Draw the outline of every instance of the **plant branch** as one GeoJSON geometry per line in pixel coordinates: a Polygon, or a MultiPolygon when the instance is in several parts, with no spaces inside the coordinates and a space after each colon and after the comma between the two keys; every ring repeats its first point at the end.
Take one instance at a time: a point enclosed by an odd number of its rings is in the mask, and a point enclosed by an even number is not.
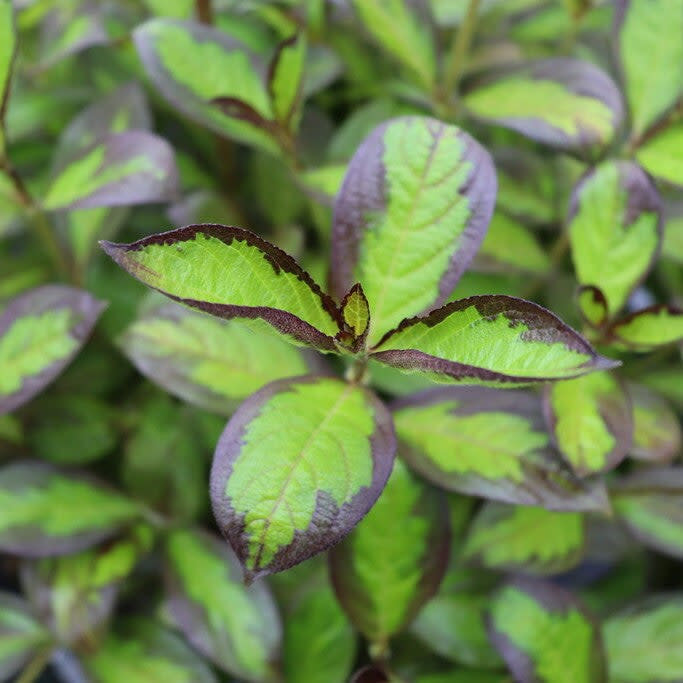
{"type": "Polygon", "coordinates": [[[474,32],[480,0],[469,0],[468,8],[462,23],[453,41],[448,59],[444,80],[444,85],[446,97],[450,98],[455,92],[464,68],[466,57],[470,47],[474,32]]]}
{"type": "Polygon", "coordinates": [[[213,12],[211,0],[196,0],[196,16],[200,22],[209,25],[213,25],[213,12]]]}
{"type": "Polygon", "coordinates": [[[47,665],[53,652],[53,647],[49,646],[38,651],[34,657],[29,662],[21,674],[16,680],[16,683],[32,683],[37,680],[40,675],[47,665]]]}

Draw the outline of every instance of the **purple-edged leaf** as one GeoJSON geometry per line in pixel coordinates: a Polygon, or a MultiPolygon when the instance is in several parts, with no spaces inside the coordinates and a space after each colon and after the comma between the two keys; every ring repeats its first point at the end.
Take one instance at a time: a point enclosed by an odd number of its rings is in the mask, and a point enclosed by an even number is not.
{"type": "Polygon", "coordinates": [[[87,339],[105,305],[86,292],[62,285],[48,285],[28,291],[10,302],[0,316],[0,414],[12,411],[27,402],[54,380],[70,362],[87,339]]]}
{"type": "Polygon", "coordinates": [[[586,323],[595,328],[599,328],[603,326],[608,319],[608,305],[607,300],[603,292],[597,287],[590,285],[585,285],[579,287],[576,293],[576,300],[582,317],[586,323]]]}
{"type": "Polygon", "coordinates": [[[231,415],[240,402],[269,382],[279,379],[305,374],[316,369],[314,358],[273,335],[255,332],[239,321],[223,321],[174,304],[166,304],[147,311],[126,329],[119,341],[120,347],[138,370],[152,381],[176,396],[217,414],[231,415]]]}
{"type": "Polygon", "coordinates": [[[562,149],[578,149],[587,151],[596,147],[605,147],[612,139],[622,120],[623,109],[618,88],[606,73],[591,63],[569,58],[553,58],[510,69],[506,74],[481,84],[464,96],[463,101],[470,113],[478,119],[510,128],[534,140],[562,149]]]}
{"type": "Polygon", "coordinates": [[[382,668],[372,665],[368,665],[356,671],[350,680],[350,683],[401,683],[389,674],[382,668]]]}
{"type": "Polygon", "coordinates": [[[631,314],[615,322],[609,330],[610,338],[619,345],[634,351],[645,352],[670,344],[676,344],[683,341],[683,309],[665,305],[655,305],[631,314]]]}
{"type": "Polygon", "coordinates": [[[547,424],[556,446],[574,472],[580,476],[611,470],[618,465],[628,452],[633,439],[633,422],[630,401],[624,387],[614,376],[606,371],[546,386],[544,400],[544,412],[547,424]]]}
{"type": "Polygon", "coordinates": [[[19,462],[0,467],[0,550],[28,557],[41,557],[75,552],[84,549],[113,534],[139,517],[140,510],[137,504],[92,479],[36,462],[19,462]]]}
{"type": "Polygon", "coordinates": [[[190,226],[148,237],[131,244],[102,243],[104,250],[122,267],[142,282],[175,300],[221,318],[251,320],[254,327],[275,330],[297,345],[309,345],[326,352],[337,350],[334,338],[340,329],[338,308],[291,256],[251,232],[240,228],[206,224],[190,226]]]}
{"type": "Polygon", "coordinates": [[[495,386],[512,386],[548,380],[567,379],[619,364],[599,355],[585,339],[548,310],[534,303],[506,295],[482,295],[454,301],[426,316],[404,320],[398,328],[388,333],[373,350],[372,358],[408,372],[420,372],[439,382],[449,383],[458,382],[495,386]]]}
{"type": "Polygon", "coordinates": [[[632,405],[634,429],[632,445],[628,453],[631,457],[642,461],[657,463],[666,463],[674,459],[681,449],[683,442],[683,437],[679,420],[669,403],[661,396],[644,386],[639,384],[629,383],[627,387],[632,405]]]}
{"type": "Polygon", "coordinates": [[[605,683],[607,679],[606,663],[600,630],[592,616],[573,594],[551,583],[520,578],[508,583],[498,592],[490,611],[490,635],[495,646],[503,657],[511,673],[519,683],[605,683]]]}
{"type": "MultiPolygon", "coordinates": [[[[568,227],[573,260],[579,285],[598,288],[606,301],[608,317],[612,317],[625,303],[630,293],[642,281],[653,264],[660,247],[662,236],[662,209],[660,197],[652,181],[638,165],[629,161],[607,161],[589,171],[574,188],[569,206],[568,227]]],[[[589,319],[600,316],[589,313],[589,319]]]]}
{"type": "Polygon", "coordinates": [[[357,352],[365,343],[370,325],[371,316],[368,301],[360,284],[355,284],[344,297],[340,304],[340,313],[343,324],[343,329],[339,334],[337,338],[353,352],[357,352]]]}
{"type": "MultiPolygon", "coordinates": [[[[31,612],[30,605],[15,594],[2,591],[0,595],[0,681],[17,680],[12,678],[41,648],[49,644],[51,639],[50,633],[42,626],[40,622],[31,612]]],[[[0,3],[0,13],[2,8],[0,3]]]]}
{"type": "Polygon", "coordinates": [[[541,506],[556,510],[577,510],[604,509],[607,505],[606,491],[599,482],[578,479],[562,462],[560,456],[550,447],[550,438],[543,422],[539,397],[529,392],[463,387],[434,389],[397,401],[392,407],[401,455],[416,471],[436,485],[450,490],[516,504],[541,506]]]}
{"type": "Polygon", "coordinates": [[[634,136],[638,137],[670,109],[681,96],[683,89],[683,71],[679,67],[683,62],[683,11],[680,0],[617,0],[615,16],[615,41],[631,115],[631,120],[634,136]]]}
{"type": "Polygon", "coordinates": [[[174,623],[196,649],[223,670],[245,681],[257,681],[272,680],[275,676],[274,666],[279,654],[281,631],[279,616],[268,587],[262,581],[247,588],[243,585],[240,565],[236,557],[220,538],[198,530],[178,530],[171,533],[166,541],[167,577],[167,611],[174,623]]]}
{"type": "Polygon", "coordinates": [[[235,550],[250,578],[286,569],[326,549],[341,540],[370,509],[380,494],[390,474],[396,445],[391,416],[381,402],[365,388],[330,378],[307,376],[271,383],[245,401],[230,420],[218,443],[211,473],[211,497],[213,509],[220,528],[235,550]]]}
{"type": "Polygon", "coordinates": [[[578,564],[582,558],[585,542],[585,536],[583,516],[576,512],[557,512],[538,507],[509,505],[489,501],[478,512],[470,526],[463,550],[463,557],[468,561],[487,568],[540,575],[554,574],[570,569],[578,564]]]}
{"type": "Polygon", "coordinates": [[[448,509],[445,496],[420,480],[398,459],[387,484],[375,505],[353,532],[329,552],[331,577],[338,599],[354,625],[375,647],[385,648],[390,638],[401,630],[436,592],[446,570],[449,554],[449,536],[448,509]]]}
{"type": "Polygon", "coordinates": [[[655,467],[638,470],[615,484],[614,490],[610,492],[614,510],[617,516],[634,536],[646,546],[676,558],[683,559],[683,467],[655,467]]]}
{"type": "Polygon", "coordinates": [[[272,152],[277,152],[278,148],[271,135],[247,119],[230,116],[211,103],[217,98],[231,98],[242,102],[257,114],[261,120],[272,120],[272,107],[269,94],[265,84],[266,66],[241,40],[221,30],[195,23],[157,17],[136,28],[133,34],[135,45],[145,71],[153,84],[173,107],[188,117],[220,134],[225,135],[272,152]]]}
{"type": "Polygon", "coordinates": [[[408,116],[393,119],[377,127],[362,143],[351,160],[341,189],[335,201],[331,253],[331,281],[333,293],[339,300],[356,281],[361,283],[369,302],[372,318],[368,341],[372,345],[404,318],[426,312],[444,303],[483,240],[493,209],[496,191],[495,171],[489,153],[464,131],[428,117],[408,116]]]}
{"type": "Polygon", "coordinates": [[[129,131],[104,136],[72,158],[54,175],[43,199],[43,207],[48,210],[108,207],[167,201],[177,196],[178,174],[172,147],[162,138],[144,131],[129,131]]]}

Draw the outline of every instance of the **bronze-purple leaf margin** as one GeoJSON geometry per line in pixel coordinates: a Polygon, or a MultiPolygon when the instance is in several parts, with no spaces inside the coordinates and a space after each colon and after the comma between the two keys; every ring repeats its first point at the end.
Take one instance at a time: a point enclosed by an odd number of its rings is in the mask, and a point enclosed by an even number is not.
{"type": "Polygon", "coordinates": [[[11,412],[26,403],[53,381],[73,359],[89,337],[100,315],[107,304],[96,299],[87,292],[65,285],[45,285],[30,290],[18,296],[10,302],[0,316],[0,339],[20,317],[38,316],[47,312],[68,308],[73,317],[72,324],[68,334],[77,342],[72,351],[34,375],[25,377],[20,388],[11,394],[0,397],[0,414],[11,412]]]}

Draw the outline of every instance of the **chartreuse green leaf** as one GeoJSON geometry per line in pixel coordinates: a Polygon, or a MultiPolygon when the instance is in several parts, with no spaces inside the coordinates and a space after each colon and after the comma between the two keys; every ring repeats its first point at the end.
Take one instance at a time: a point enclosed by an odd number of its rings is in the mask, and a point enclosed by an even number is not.
{"type": "Polygon", "coordinates": [[[141,556],[150,550],[153,540],[152,529],[143,525],[137,525],[121,538],[100,547],[75,554],[24,562],[20,570],[23,589],[49,629],[63,643],[71,643],[101,628],[113,611],[121,582],[134,568],[141,556]]]}
{"type": "Polygon", "coordinates": [[[610,373],[600,372],[564,382],[559,382],[545,388],[544,411],[548,427],[558,449],[574,472],[580,476],[613,469],[626,455],[631,445],[633,436],[633,423],[629,398],[622,384],[610,373]]]}
{"type": "Polygon", "coordinates": [[[532,393],[463,387],[435,389],[395,402],[393,412],[401,455],[418,472],[438,486],[451,490],[517,504],[543,506],[550,509],[565,510],[600,509],[607,505],[604,487],[594,482],[580,481],[563,465],[559,457],[550,447],[550,439],[542,419],[539,399],[532,393]]]}
{"type": "Polygon", "coordinates": [[[683,310],[665,305],[656,305],[631,314],[615,322],[609,331],[613,340],[620,345],[635,351],[644,352],[669,344],[680,343],[683,339],[683,310]]]}
{"type": "Polygon", "coordinates": [[[609,318],[622,308],[631,292],[646,275],[652,264],[661,243],[661,200],[652,182],[639,166],[629,161],[607,161],[591,170],[574,189],[569,211],[569,234],[573,260],[579,285],[598,287],[606,299],[609,318]]]}
{"type": "Polygon", "coordinates": [[[483,120],[513,129],[528,137],[561,149],[588,149],[606,146],[612,139],[621,122],[623,114],[619,90],[607,74],[593,64],[574,59],[554,58],[539,61],[510,70],[503,76],[475,88],[464,96],[463,102],[472,115],[483,120]]]}
{"type": "Polygon", "coordinates": [[[633,442],[629,451],[631,457],[649,462],[665,463],[670,461],[679,453],[683,440],[680,423],[676,414],[666,400],[658,394],[644,386],[639,384],[629,383],[628,392],[632,405],[634,429],[633,434],[633,442]]]}
{"type": "Polygon", "coordinates": [[[172,532],[166,540],[166,555],[169,572],[167,609],[172,619],[192,645],[220,668],[242,680],[253,681],[271,680],[274,676],[274,666],[279,654],[281,631],[277,611],[267,586],[262,581],[247,588],[242,583],[240,566],[234,554],[219,538],[199,530],[184,529],[172,532]]]}
{"type": "Polygon", "coordinates": [[[284,635],[282,665],[285,680],[289,683],[347,683],[355,657],[356,647],[356,634],[339,604],[331,587],[323,564],[323,570],[296,584],[296,588],[288,601],[284,617],[284,635]]]}
{"type": "Polygon", "coordinates": [[[683,678],[683,601],[680,594],[660,594],[648,598],[626,608],[606,619],[603,628],[610,680],[616,683],[649,683],[653,681],[677,681],[683,678]]]}
{"type": "Polygon", "coordinates": [[[519,578],[505,585],[494,599],[490,615],[490,633],[494,644],[504,659],[515,680],[521,683],[583,683],[588,682],[603,683],[606,679],[606,667],[600,632],[585,609],[571,593],[550,583],[519,578]]]}
{"type": "Polygon", "coordinates": [[[306,51],[306,43],[304,35],[299,33],[284,41],[279,45],[271,63],[268,78],[268,85],[274,117],[286,128],[296,127],[300,113],[306,51]]]}
{"type": "Polygon", "coordinates": [[[340,339],[351,337],[347,344],[351,350],[357,350],[361,348],[365,341],[369,328],[371,319],[369,305],[362,288],[361,284],[355,284],[342,300],[340,306],[340,312],[343,323],[343,329],[339,336],[340,339]]]}
{"type": "Polygon", "coordinates": [[[416,679],[416,683],[510,683],[510,679],[506,674],[479,670],[471,670],[459,668],[458,669],[442,673],[433,673],[421,675],[416,679]]]}
{"type": "Polygon", "coordinates": [[[143,66],[152,83],[173,107],[191,119],[221,134],[272,152],[279,150],[270,134],[259,126],[259,121],[269,121],[273,114],[270,96],[265,84],[266,67],[242,40],[223,31],[195,23],[166,19],[153,19],[136,28],[132,35],[143,66]],[[217,98],[227,98],[252,112],[251,120],[227,115],[211,101],[217,98]]]}
{"type": "Polygon", "coordinates": [[[495,212],[488,231],[475,260],[475,266],[478,270],[509,272],[546,273],[550,266],[550,261],[544,250],[529,230],[522,224],[500,212],[495,212]]]}
{"type": "Polygon", "coordinates": [[[680,97],[683,90],[683,71],[670,66],[683,64],[683,41],[679,38],[683,32],[683,6],[680,0],[620,0],[618,4],[617,25],[617,43],[630,111],[634,136],[639,136],[657,120],[680,97]]]}
{"type": "Polygon", "coordinates": [[[43,199],[43,208],[50,210],[106,207],[166,201],[172,199],[177,191],[178,177],[173,151],[170,145],[160,137],[144,131],[128,131],[105,136],[72,158],[55,173],[43,199]]]}
{"type": "Polygon", "coordinates": [[[598,288],[591,285],[585,285],[579,287],[576,293],[576,300],[583,320],[589,325],[594,328],[600,328],[608,321],[608,305],[604,293],[598,288]]]}
{"type": "Polygon", "coordinates": [[[382,491],[391,470],[395,448],[395,440],[391,416],[376,397],[362,387],[330,378],[310,376],[273,382],[242,403],[229,422],[218,443],[211,473],[211,497],[214,514],[223,533],[227,537],[241,561],[248,579],[288,568],[337,543],[368,511],[382,491]]]}
{"type": "Polygon", "coordinates": [[[543,575],[559,573],[577,565],[581,558],[585,541],[583,517],[580,513],[551,511],[538,507],[514,506],[490,502],[480,509],[470,528],[463,551],[463,558],[491,569],[498,569],[543,575]]]}
{"type": "Polygon", "coordinates": [[[148,310],[125,330],[119,341],[122,350],[140,372],[169,392],[203,408],[219,414],[230,415],[241,401],[269,382],[278,379],[305,374],[309,371],[311,363],[300,351],[277,337],[254,331],[239,321],[225,322],[207,315],[195,313],[179,305],[169,304],[148,310]]]}
{"type": "Polygon", "coordinates": [[[122,267],[143,283],[160,291],[172,299],[225,319],[236,318],[255,320],[258,328],[272,328],[296,345],[309,345],[323,351],[336,351],[334,337],[339,331],[339,313],[335,304],[294,260],[281,250],[250,232],[239,228],[208,224],[189,226],[143,239],[131,244],[102,243],[104,250],[122,267]]]}
{"type": "Polygon", "coordinates": [[[385,51],[410,70],[425,91],[430,92],[434,86],[437,73],[437,61],[433,30],[428,13],[428,3],[416,2],[409,0],[379,0],[375,2],[366,2],[362,0],[353,0],[353,5],[364,28],[385,51]]]}
{"type": "Polygon", "coordinates": [[[27,291],[10,302],[0,316],[0,414],[12,411],[30,400],[58,376],[86,341],[105,305],[86,292],[62,285],[48,285],[27,291]]]}
{"type": "Polygon", "coordinates": [[[86,548],[136,520],[140,514],[140,509],[134,502],[92,480],[36,462],[16,462],[0,468],[0,508],[4,512],[0,517],[0,550],[29,557],[39,557],[75,552],[86,548]]]}
{"type": "Polygon", "coordinates": [[[16,46],[16,37],[14,25],[13,8],[12,0],[0,0],[0,158],[4,155],[5,144],[4,139],[4,115],[6,107],[12,69],[16,46]]]}
{"type": "Polygon", "coordinates": [[[679,467],[641,469],[621,481],[611,494],[611,499],[615,513],[635,537],[645,545],[668,555],[678,558],[683,558],[683,468],[679,467]]]}
{"type": "Polygon", "coordinates": [[[636,150],[635,156],[642,166],[652,175],[676,185],[683,186],[683,123],[678,123],[669,126],[655,136],[649,139],[636,150]]]}
{"type": "Polygon", "coordinates": [[[96,650],[82,658],[82,663],[92,683],[187,683],[216,683],[217,679],[202,659],[179,638],[150,620],[140,618],[123,622],[116,627],[96,650]]]}
{"type": "Polygon", "coordinates": [[[0,592],[0,680],[11,680],[13,675],[22,668],[39,649],[50,643],[50,634],[31,613],[29,604],[13,593],[0,592]]]}
{"type": "Polygon", "coordinates": [[[406,317],[426,312],[444,303],[482,241],[493,209],[496,190],[495,172],[490,156],[475,140],[462,130],[428,117],[408,116],[393,119],[375,128],[354,154],[334,206],[331,257],[331,280],[333,294],[340,300],[355,282],[360,282],[368,300],[372,318],[368,338],[369,345],[375,344],[406,317]]]}
{"type": "Polygon", "coordinates": [[[587,341],[548,310],[525,300],[504,295],[482,295],[454,301],[426,316],[406,320],[385,336],[373,350],[372,358],[408,372],[419,372],[438,382],[447,383],[465,382],[487,386],[512,386],[541,381],[572,378],[597,370],[613,367],[618,364],[596,353],[587,341]]]}
{"type": "Polygon", "coordinates": [[[386,647],[388,640],[402,629],[437,590],[446,569],[449,543],[448,512],[445,497],[416,477],[401,461],[397,460],[385,489],[375,505],[354,531],[329,552],[331,576],[340,603],[356,627],[378,648],[386,647]]]}

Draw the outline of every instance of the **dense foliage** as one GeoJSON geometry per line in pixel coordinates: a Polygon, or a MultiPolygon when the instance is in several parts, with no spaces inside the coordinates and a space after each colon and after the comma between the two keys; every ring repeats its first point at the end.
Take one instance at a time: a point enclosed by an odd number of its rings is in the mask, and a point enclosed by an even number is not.
{"type": "Polygon", "coordinates": [[[680,463],[683,393],[683,0],[121,0],[0,0],[0,680],[108,683],[330,683],[388,681],[399,683],[642,683],[683,680],[683,467],[680,463]]]}

